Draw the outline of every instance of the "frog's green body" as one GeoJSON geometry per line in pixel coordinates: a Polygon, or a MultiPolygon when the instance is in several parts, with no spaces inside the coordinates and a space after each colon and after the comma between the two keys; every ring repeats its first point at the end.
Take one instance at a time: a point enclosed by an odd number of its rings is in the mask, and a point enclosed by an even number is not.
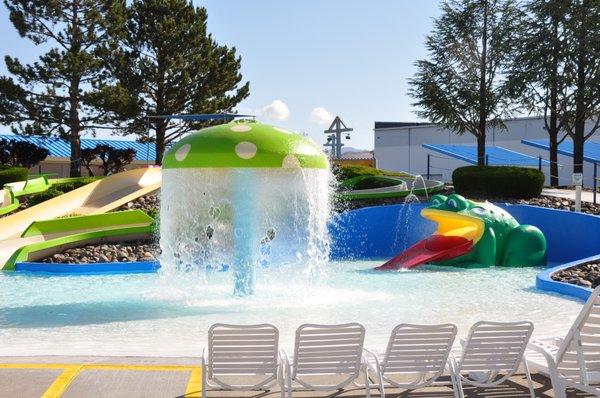
{"type": "Polygon", "coordinates": [[[475,202],[454,194],[447,197],[442,195],[434,195],[431,199],[430,206],[422,210],[422,216],[438,223],[437,235],[458,236],[473,241],[473,247],[468,253],[439,263],[445,265],[454,265],[470,267],[485,267],[495,265],[509,267],[532,266],[546,265],[546,241],[542,232],[536,227],[529,225],[521,225],[505,210],[488,202],[475,202]]]}

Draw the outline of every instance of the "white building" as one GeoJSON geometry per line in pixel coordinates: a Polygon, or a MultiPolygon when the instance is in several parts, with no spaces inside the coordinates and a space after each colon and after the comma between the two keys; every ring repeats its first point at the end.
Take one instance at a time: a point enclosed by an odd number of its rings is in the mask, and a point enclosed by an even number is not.
{"type": "MultiPolygon", "coordinates": [[[[425,123],[375,122],[374,135],[374,154],[378,168],[397,171],[404,171],[414,174],[427,175],[428,154],[430,157],[430,174],[432,179],[438,179],[444,181],[451,181],[452,172],[455,168],[468,165],[465,161],[453,158],[422,147],[423,144],[431,144],[476,145],[476,139],[472,134],[466,133],[460,136],[448,129],[435,125],[425,123]]],[[[487,135],[487,146],[496,146],[549,160],[549,151],[522,144],[521,140],[525,139],[534,140],[549,140],[545,129],[543,117],[524,117],[503,121],[507,129],[489,128],[487,135]]],[[[573,157],[558,154],[559,185],[570,185],[572,179],[573,157]]],[[[591,186],[593,181],[593,164],[584,161],[584,185],[591,186]]],[[[546,183],[549,184],[549,167],[543,167],[546,177],[546,183]]],[[[593,136],[590,141],[600,142],[600,132],[597,137],[593,136]]],[[[600,173],[600,165],[597,172],[600,173]]]]}

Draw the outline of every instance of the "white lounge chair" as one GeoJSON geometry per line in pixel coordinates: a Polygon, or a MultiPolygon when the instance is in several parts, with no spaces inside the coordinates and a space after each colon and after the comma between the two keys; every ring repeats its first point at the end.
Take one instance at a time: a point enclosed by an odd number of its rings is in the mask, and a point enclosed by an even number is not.
{"type": "Polygon", "coordinates": [[[369,369],[378,381],[381,396],[385,398],[385,387],[387,386],[409,390],[419,389],[434,384],[447,367],[448,361],[457,332],[457,327],[453,324],[428,325],[400,324],[392,330],[386,350],[381,360],[373,353],[365,349],[369,369]]]}
{"type": "Polygon", "coordinates": [[[269,324],[251,325],[241,325],[213,324],[208,331],[208,356],[202,355],[202,397],[204,398],[209,389],[218,390],[250,391],[255,390],[268,390],[270,386],[278,383],[281,389],[280,397],[284,397],[284,380],[278,347],[279,337],[279,330],[274,326],[269,324]]]}
{"type": "Polygon", "coordinates": [[[523,364],[531,396],[535,397],[531,376],[526,362],[524,358],[524,353],[533,332],[533,325],[530,321],[514,322],[487,322],[483,321],[473,324],[463,345],[462,353],[458,361],[452,354],[450,359],[453,382],[455,383],[455,396],[464,398],[463,383],[485,388],[493,387],[503,383],[516,373],[520,364],[523,364]]]}
{"type": "Polygon", "coordinates": [[[596,287],[592,293],[564,339],[556,342],[547,344],[537,341],[532,341],[528,348],[542,354],[542,356],[527,355],[526,359],[531,368],[541,373],[549,375],[557,398],[566,398],[566,388],[574,388],[596,396],[600,397],[600,387],[593,384],[600,384],[600,287],[596,287]]]}
{"type": "Polygon", "coordinates": [[[365,329],[360,323],[349,323],[338,325],[325,325],[305,324],[299,327],[296,332],[294,353],[291,364],[288,357],[283,352],[286,371],[286,386],[288,397],[292,397],[293,390],[327,391],[340,390],[356,380],[362,370],[365,378],[366,397],[370,397],[370,389],[363,352],[365,329]],[[333,384],[329,380],[335,380],[333,384]]]}

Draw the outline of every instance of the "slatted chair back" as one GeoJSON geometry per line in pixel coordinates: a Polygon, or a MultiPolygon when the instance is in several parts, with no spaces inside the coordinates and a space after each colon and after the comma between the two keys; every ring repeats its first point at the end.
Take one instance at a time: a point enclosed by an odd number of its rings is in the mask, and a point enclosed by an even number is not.
{"type": "Polygon", "coordinates": [[[246,376],[264,376],[264,379],[260,379],[254,386],[258,388],[271,382],[277,378],[279,333],[278,329],[270,324],[248,325],[213,324],[210,328],[208,334],[208,348],[207,377],[223,387],[228,388],[233,387],[221,379],[225,376],[241,377],[246,376]]]}
{"type": "Polygon", "coordinates": [[[458,365],[458,372],[486,372],[489,378],[481,384],[489,383],[499,384],[515,373],[523,358],[524,353],[533,331],[533,325],[530,321],[512,322],[491,322],[481,321],[473,325],[464,344],[463,352],[458,365]],[[493,380],[498,373],[507,373],[499,380],[493,380]]]}
{"type": "Polygon", "coordinates": [[[453,324],[427,325],[400,324],[393,329],[389,339],[385,354],[381,363],[381,372],[385,381],[395,386],[404,388],[419,385],[419,388],[426,386],[443,374],[457,333],[457,327],[453,324]],[[415,378],[413,382],[397,382],[392,379],[393,374],[414,374],[415,378]]]}
{"type": "Polygon", "coordinates": [[[362,355],[365,333],[365,328],[360,324],[354,323],[335,325],[327,325],[305,324],[299,327],[296,332],[293,360],[293,370],[292,378],[307,388],[315,387],[301,378],[304,376],[327,375],[349,375],[346,379],[337,385],[341,386],[357,378],[362,366],[362,355]]]}
{"type": "Polygon", "coordinates": [[[565,377],[587,385],[587,384],[600,382],[600,287],[597,287],[590,296],[573,325],[562,342],[557,353],[556,361],[558,372],[565,377]]]}

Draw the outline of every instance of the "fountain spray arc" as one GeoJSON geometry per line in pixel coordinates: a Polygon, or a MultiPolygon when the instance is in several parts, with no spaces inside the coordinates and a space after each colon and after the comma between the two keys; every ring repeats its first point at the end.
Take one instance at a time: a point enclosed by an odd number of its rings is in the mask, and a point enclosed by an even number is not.
{"type": "Polygon", "coordinates": [[[234,294],[242,296],[254,293],[255,267],[264,265],[264,253],[268,252],[271,262],[283,263],[296,262],[301,258],[305,264],[309,257],[327,257],[328,177],[328,163],[325,154],[310,140],[291,131],[248,120],[240,120],[200,130],[180,140],[164,155],[160,226],[161,236],[161,262],[163,268],[220,270],[233,269],[234,294]]]}

